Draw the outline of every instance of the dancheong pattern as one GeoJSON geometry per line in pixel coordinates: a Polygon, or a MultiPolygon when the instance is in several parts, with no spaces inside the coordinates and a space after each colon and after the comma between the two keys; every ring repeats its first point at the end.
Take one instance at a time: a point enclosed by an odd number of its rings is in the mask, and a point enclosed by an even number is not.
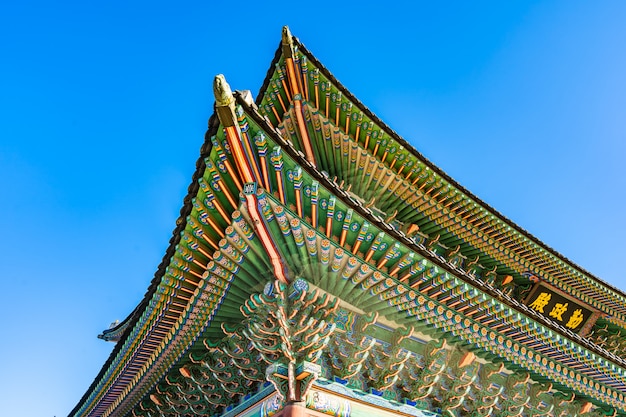
{"type": "Polygon", "coordinates": [[[495,211],[432,164],[363,105],[286,29],[256,102],[248,91],[232,91],[223,76],[217,76],[214,85],[216,105],[197,166],[169,247],[143,301],[125,321],[101,333],[103,339],[116,342],[115,349],[70,416],[255,416],[328,415],[342,417],[366,415],[460,416],[626,416],[625,295],[574,264],[495,211]]]}

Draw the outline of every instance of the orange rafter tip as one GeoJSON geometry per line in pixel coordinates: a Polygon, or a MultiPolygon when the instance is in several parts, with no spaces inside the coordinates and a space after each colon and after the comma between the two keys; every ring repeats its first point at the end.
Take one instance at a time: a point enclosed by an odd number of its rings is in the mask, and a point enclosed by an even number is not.
{"type": "Polygon", "coordinates": [[[236,126],[225,127],[228,142],[231,148],[231,151],[239,172],[246,183],[255,182],[254,175],[245,154],[242,143],[242,139],[239,130],[236,126]]]}
{"type": "Polygon", "coordinates": [[[369,249],[365,258],[365,262],[370,262],[375,252],[374,250],[370,249],[369,249]]]}
{"type": "Polygon", "coordinates": [[[301,218],[303,217],[302,203],[301,199],[302,200],[299,192],[297,192],[295,196],[296,198],[296,207],[298,216],[301,218]]]}
{"type": "Polygon", "coordinates": [[[259,169],[253,156],[253,151],[251,141],[249,136],[246,132],[242,132],[243,139],[242,142],[247,156],[246,160],[253,170],[255,178],[260,180],[261,176],[259,169]]]}
{"type": "Polygon", "coordinates": [[[191,269],[189,269],[189,274],[190,272],[193,276],[194,275],[199,278],[202,278],[202,274],[200,274],[196,272],[191,269]]]}
{"type": "Polygon", "coordinates": [[[285,58],[285,62],[287,67],[287,75],[290,86],[291,86],[292,94],[294,96],[300,93],[298,83],[296,77],[294,61],[294,52],[292,36],[290,31],[288,27],[284,25],[282,32],[282,46],[283,54],[285,58]]]}
{"type": "Polygon", "coordinates": [[[399,272],[400,268],[401,267],[396,266],[394,269],[389,272],[390,277],[391,276],[394,276],[399,272]]]}
{"type": "Polygon", "coordinates": [[[347,234],[347,230],[343,229],[340,238],[340,246],[344,246],[346,239],[347,234]]]}
{"type": "Polygon", "coordinates": [[[472,364],[476,358],[475,354],[471,352],[466,352],[462,357],[459,362],[458,367],[461,368],[472,364]]]}
{"type": "Polygon", "coordinates": [[[315,106],[319,111],[319,88],[317,84],[315,86],[315,106]]]}
{"type": "Polygon", "coordinates": [[[243,188],[239,179],[239,175],[233,168],[229,161],[224,161],[224,164],[229,175],[235,184],[235,185],[239,191],[243,188]]]}
{"type": "Polygon", "coordinates": [[[279,198],[282,204],[286,204],[284,189],[284,185],[282,179],[282,175],[280,171],[276,171],[276,178],[278,186],[278,190],[279,198]]]}
{"type": "Polygon", "coordinates": [[[381,269],[387,263],[388,259],[385,257],[383,257],[379,262],[377,265],[377,269],[381,269]]]}
{"type": "Polygon", "coordinates": [[[580,414],[584,414],[590,411],[591,411],[593,404],[590,402],[585,402],[581,407],[580,414]]]}
{"type": "MultiPolygon", "coordinates": [[[[271,105],[271,109],[278,122],[280,123],[281,120],[279,115],[276,109],[275,110],[275,106],[271,105]]],[[[282,102],[282,99],[281,100],[282,102]]]]}
{"type": "MultiPolygon", "coordinates": [[[[230,220],[228,215],[225,211],[222,206],[217,199],[213,201],[213,204],[223,219],[224,219],[228,224],[230,220]]],[[[224,194],[231,203],[233,205],[233,209],[237,207],[234,205],[234,201],[230,195],[226,192],[224,192],[224,194]]],[[[223,184],[220,180],[220,186],[223,187],[223,184]]],[[[227,189],[223,188],[221,188],[225,191],[227,189]]]]}
{"type": "Polygon", "coordinates": [[[219,248],[218,246],[205,235],[203,233],[202,237],[206,242],[216,250],[220,249],[219,248]]]}
{"type": "Polygon", "coordinates": [[[317,228],[318,224],[317,211],[317,205],[313,205],[312,203],[311,208],[311,223],[313,228],[317,228]]]}
{"type": "Polygon", "coordinates": [[[332,225],[332,218],[327,218],[326,223],[326,231],[325,229],[326,236],[330,238],[331,237],[332,225]]]}
{"type": "Polygon", "coordinates": [[[198,245],[198,246],[197,250],[201,253],[207,258],[210,260],[212,259],[212,256],[209,254],[202,248],[198,245]]]}

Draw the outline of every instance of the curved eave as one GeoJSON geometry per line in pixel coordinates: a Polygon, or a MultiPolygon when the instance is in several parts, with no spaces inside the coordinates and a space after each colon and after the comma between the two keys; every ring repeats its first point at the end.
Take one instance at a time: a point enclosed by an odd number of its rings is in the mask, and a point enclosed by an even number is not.
{"type": "MultiPolygon", "coordinates": [[[[537,322],[542,331],[534,335],[547,345],[554,343],[553,332],[573,341],[577,352],[582,352],[577,369],[595,368],[594,362],[596,359],[591,352],[619,366],[621,376],[626,366],[626,361],[589,342],[561,326],[557,325],[498,290],[467,273],[403,234],[353,198],[337,184],[319,171],[315,165],[307,161],[303,154],[299,151],[278,132],[270,126],[256,108],[249,106],[241,96],[236,94],[238,104],[247,118],[242,118],[240,122],[253,137],[255,131],[251,126],[256,125],[259,130],[265,134],[291,159],[291,163],[280,166],[281,175],[288,175],[285,170],[299,168],[313,181],[317,182],[323,188],[347,209],[351,209],[363,219],[367,220],[378,232],[387,234],[391,239],[422,257],[442,271],[463,281],[488,296],[490,302],[503,306],[509,317],[520,315],[527,317],[530,321],[524,319],[524,323],[537,322]]],[[[614,365],[600,360],[599,365],[607,370],[613,369],[614,365]]],[[[278,205],[278,199],[283,200],[281,204],[292,201],[284,198],[278,193],[275,200],[278,205]]],[[[326,234],[328,239],[334,240],[339,235],[330,236],[326,227],[326,234]]],[[[523,332],[526,330],[508,327],[516,332],[523,332]]],[[[322,220],[318,217],[318,223],[321,227],[322,220]]],[[[550,360],[557,361],[556,354],[550,360]]],[[[543,347],[543,352],[550,348],[543,347]]]]}
{"type": "Polygon", "coordinates": [[[138,311],[138,307],[136,307],[123,321],[103,331],[98,336],[98,338],[107,341],[111,341],[116,342],[120,340],[123,336],[127,329],[131,324],[135,315],[140,314],[138,311]]]}
{"type": "MultiPolygon", "coordinates": [[[[342,94],[345,100],[353,104],[366,116],[386,133],[392,139],[428,167],[431,171],[485,210],[489,215],[493,216],[510,228],[514,230],[541,250],[563,262],[574,272],[578,272],[598,285],[586,286],[579,282],[577,286],[571,283],[566,283],[556,278],[558,284],[571,286],[587,296],[586,291],[591,290],[593,300],[600,300],[608,293],[613,293],[617,298],[621,298],[620,303],[610,303],[599,301],[602,310],[606,313],[616,316],[614,320],[623,327],[626,321],[626,294],[617,288],[595,276],[541,241],[529,232],[519,226],[468,190],[435,165],[379,118],[335,78],[333,74],[295,37],[293,37],[294,44],[298,49],[342,94]]],[[[268,91],[276,66],[281,60],[283,56],[281,43],[280,43],[255,102],[260,105],[268,91]]],[[[590,303],[586,300],[581,299],[585,303],[590,303]]],[[[568,288],[561,288],[567,292],[568,288]]]]}
{"type": "Polygon", "coordinates": [[[75,407],[70,411],[69,416],[75,416],[79,411],[84,406],[100,383],[122,349],[141,316],[146,310],[150,301],[153,297],[158,288],[161,281],[181,239],[181,233],[185,228],[187,224],[187,219],[193,208],[192,199],[197,194],[199,186],[198,180],[202,176],[205,169],[205,159],[210,152],[211,148],[211,144],[210,137],[214,134],[218,127],[217,118],[215,113],[209,121],[209,129],[205,135],[205,140],[201,148],[199,157],[196,163],[196,169],[193,175],[191,183],[188,188],[188,192],[183,201],[183,205],[167,249],[142,300],[129,316],[116,327],[117,328],[128,323],[118,342],[113,349],[111,353],[92,383],[75,407]]]}
{"type": "MultiPolygon", "coordinates": [[[[546,356],[540,355],[536,357],[545,357],[554,365],[558,359],[555,352],[550,351],[548,347],[554,340],[546,333],[546,329],[553,330],[570,339],[574,339],[577,344],[588,348],[593,346],[589,344],[583,345],[583,340],[570,333],[564,329],[553,325],[553,323],[544,319],[533,311],[528,309],[523,310],[520,305],[494,288],[487,285],[475,279],[462,270],[457,269],[451,264],[423,246],[415,243],[393,227],[378,217],[372,211],[353,199],[335,183],[326,176],[321,173],[314,165],[306,161],[303,156],[276,131],[266,124],[262,116],[252,107],[247,105],[245,100],[241,96],[237,95],[237,103],[244,109],[245,116],[249,118],[240,122],[247,127],[246,131],[252,132],[251,125],[255,124],[257,128],[269,137],[276,144],[278,144],[285,154],[291,160],[289,164],[285,164],[285,169],[281,168],[281,172],[285,175],[285,171],[289,166],[292,170],[295,165],[300,166],[309,178],[307,181],[316,181],[324,188],[326,193],[337,197],[337,202],[345,206],[344,209],[349,208],[358,213],[362,220],[366,219],[379,231],[383,231],[389,235],[389,238],[399,242],[411,250],[428,260],[429,263],[438,267],[448,275],[453,276],[461,281],[465,281],[489,296],[489,300],[486,299],[482,302],[489,303],[500,303],[511,308],[506,310],[513,310],[520,311],[531,320],[524,320],[524,324],[533,321],[540,324],[541,331],[530,336],[538,338],[537,343],[543,344],[542,352],[546,352],[546,356]]],[[[450,331],[443,314],[432,314],[433,310],[426,311],[426,316],[419,316],[407,313],[407,310],[401,310],[389,313],[392,320],[396,319],[403,320],[402,316],[405,312],[408,316],[404,318],[406,324],[425,327],[429,326],[433,328],[433,337],[442,337],[442,329],[444,333],[450,331]]],[[[584,350],[577,347],[575,351],[577,367],[582,367],[582,372],[587,372],[587,368],[607,367],[605,363],[594,364],[595,359],[591,358],[584,350]]],[[[362,293],[344,288],[340,298],[350,295],[356,297],[355,301],[363,301],[363,296],[373,301],[375,297],[366,294],[367,288],[362,293]]],[[[169,376],[181,378],[180,365],[187,359],[180,359],[168,372],[169,376]]],[[[451,309],[452,307],[444,304],[441,298],[431,300],[438,308],[446,308],[451,318],[455,314],[451,309]]],[[[381,298],[373,308],[378,311],[379,306],[381,310],[389,312],[390,308],[386,303],[387,298],[381,298]]],[[[281,204],[278,200],[280,196],[269,196],[268,194],[267,199],[272,200],[271,204],[282,205],[282,211],[291,210],[285,206],[285,200],[281,204]]],[[[281,241],[283,234],[279,231],[273,236],[279,244],[286,243],[285,247],[289,246],[287,240],[281,241]]],[[[510,354],[509,357],[511,364],[516,364],[523,367],[523,362],[521,365],[518,356],[510,354]]],[[[469,334],[475,335],[479,332],[475,332],[464,331],[454,336],[462,339],[469,334]]],[[[490,318],[485,319],[480,319],[485,332],[489,332],[488,323],[484,323],[490,318]]],[[[538,368],[546,369],[544,365],[536,365],[535,371],[538,376],[543,375],[538,368]]],[[[558,354],[562,355],[572,351],[570,346],[565,346],[563,351],[558,354]]],[[[318,238],[332,239],[329,235],[325,236],[317,231],[318,238]]],[[[405,286],[406,291],[411,291],[406,288],[407,282],[397,283],[396,281],[395,286],[405,286]]],[[[487,349],[488,345],[481,345],[477,348],[479,352],[487,349]]],[[[499,353],[491,348],[493,355],[489,357],[496,359],[499,353]]],[[[624,362],[620,362],[619,358],[613,358],[610,359],[619,363],[622,368],[624,367],[624,362]]],[[[491,312],[485,312],[482,317],[487,317],[491,312]]],[[[291,212],[290,216],[296,216],[295,212],[291,212]]],[[[601,352],[600,354],[608,355],[608,352],[601,352]]],[[[475,316],[471,320],[478,320],[475,316]]],[[[326,284],[333,285],[332,281],[326,284]]],[[[572,386],[569,383],[563,386],[572,386]]],[[[358,302],[353,304],[358,307],[358,302]]],[[[272,216],[268,212],[267,217],[272,216]]],[[[344,253],[349,252],[345,248],[344,253]]],[[[202,345],[198,346],[202,351],[202,345]]],[[[309,230],[313,227],[308,225],[309,230]]],[[[507,313],[509,318],[512,315],[507,313]]],[[[497,330],[493,330],[494,335],[497,330]]],[[[493,335],[492,339],[497,338],[493,335]]]]}
{"type": "MultiPolygon", "coordinates": [[[[599,355],[610,360],[623,368],[626,362],[547,319],[522,305],[491,286],[477,280],[466,272],[459,269],[422,245],[416,243],[387,223],[373,212],[354,199],[338,185],[318,171],[314,164],[309,163],[302,154],[286,143],[255,109],[251,109],[241,97],[237,95],[238,104],[248,109],[252,118],[270,134],[276,142],[281,143],[285,151],[322,185],[333,192],[347,205],[364,217],[370,218],[375,226],[430,260],[434,264],[464,280],[500,302],[530,317],[544,326],[570,339],[599,355]]],[[[199,181],[205,170],[205,159],[211,151],[211,137],[218,130],[219,124],[214,116],[212,116],[191,183],[167,250],[140,304],[124,321],[112,331],[121,331],[120,340],[89,388],[74,409],[70,413],[71,417],[78,414],[81,409],[93,409],[96,404],[87,404],[94,399],[93,395],[111,367],[143,315],[147,310],[164,277],[181,239],[181,234],[187,226],[187,219],[193,208],[192,200],[198,193],[199,181]],[[122,333],[122,325],[127,327],[122,333]]],[[[521,233],[540,248],[563,260],[572,268],[585,274],[597,283],[598,287],[593,288],[596,293],[608,289],[613,291],[623,299],[625,294],[595,277],[573,263],[503,216],[457,183],[434,165],[379,119],[335,79],[333,75],[302,45],[296,40],[297,46],[344,95],[394,140],[426,165],[435,173],[500,220],[521,233]]],[[[280,45],[256,101],[261,101],[274,71],[274,66],[281,60],[281,50],[280,45]]],[[[115,399],[107,398],[105,402],[111,404],[127,392],[134,393],[134,387],[130,386],[123,394],[112,393],[115,399]]],[[[626,312],[626,305],[619,305],[620,313],[626,312]]],[[[102,401],[96,398],[95,403],[102,401]]]]}
{"type": "Polygon", "coordinates": [[[337,184],[317,170],[316,166],[306,160],[303,155],[289,144],[271,127],[257,110],[249,107],[239,94],[235,94],[239,105],[246,109],[246,114],[250,115],[255,122],[277,142],[281,144],[281,148],[309,174],[325,188],[332,191],[347,206],[365,218],[377,228],[383,231],[428,260],[438,267],[458,277],[494,299],[539,323],[549,329],[554,331],[564,337],[574,341],[590,351],[616,364],[626,370],[626,361],[612,354],[562,326],[557,324],[490,285],[482,282],[463,270],[450,263],[423,245],[406,236],[403,232],[399,231],[353,198],[337,184]]]}

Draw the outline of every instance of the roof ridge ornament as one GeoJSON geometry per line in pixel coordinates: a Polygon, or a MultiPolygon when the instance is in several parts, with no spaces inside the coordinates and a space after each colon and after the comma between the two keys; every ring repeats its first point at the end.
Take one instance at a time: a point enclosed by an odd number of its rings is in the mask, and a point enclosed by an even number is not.
{"type": "Polygon", "coordinates": [[[213,88],[216,101],[218,106],[234,105],[234,99],[232,91],[223,74],[217,74],[214,79],[213,88]]]}
{"type": "Polygon", "coordinates": [[[220,120],[224,127],[228,127],[235,126],[236,122],[235,105],[235,100],[232,91],[223,74],[219,74],[215,76],[213,83],[213,90],[216,102],[215,104],[217,113],[220,120]]]}
{"type": "Polygon", "coordinates": [[[296,70],[297,65],[294,61],[296,60],[296,54],[292,35],[287,25],[282,28],[282,51],[285,63],[289,88],[287,92],[289,99],[294,104],[294,112],[297,122],[298,129],[300,133],[302,142],[307,160],[314,165],[316,165],[316,161],[310,138],[307,129],[302,106],[302,94],[301,83],[306,80],[300,80],[296,70]]]}
{"type": "Polygon", "coordinates": [[[273,271],[276,278],[285,283],[289,282],[288,271],[282,261],[283,257],[272,239],[259,204],[259,197],[265,191],[259,190],[259,195],[257,193],[258,176],[253,168],[254,161],[252,155],[246,152],[244,138],[240,129],[235,109],[235,98],[229,85],[222,74],[218,74],[214,79],[213,88],[216,102],[215,106],[218,117],[224,129],[229,146],[243,184],[242,195],[247,211],[254,221],[254,227],[266,252],[270,257],[273,271]]]}
{"type": "Polygon", "coordinates": [[[293,36],[288,26],[286,24],[282,29],[282,48],[284,56],[290,58],[294,58],[294,49],[293,36]]]}

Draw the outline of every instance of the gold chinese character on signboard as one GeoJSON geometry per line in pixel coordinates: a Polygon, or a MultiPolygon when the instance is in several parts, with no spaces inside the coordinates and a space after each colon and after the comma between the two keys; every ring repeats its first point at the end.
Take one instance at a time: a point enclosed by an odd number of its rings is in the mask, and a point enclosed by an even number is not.
{"type": "Polygon", "coordinates": [[[556,303],[554,307],[550,313],[549,312],[549,316],[555,318],[560,321],[562,321],[562,314],[566,312],[567,311],[568,303],[563,304],[561,303],[556,303]]]}
{"type": "Polygon", "coordinates": [[[544,313],[544,312],[543,308],[548,304],[551,298],[551,294],[544,292],[543,292],[539,294],[539,296],[528,306],[533,309],[534,309],[539,312],[544,313]]]}
{"type": "Polygon", "coordinates": [[[583,318],[582,309],[578,309],[574,311],[566,325],[567,328],[573,329],[577,328],[582,322],[584,317],[583,318]]]}
{"type": "Polygon", "coordinates": [[[594,312],[570,298],[565,294],[558,290],[540,282],[534,288],[528,297],[523,301],[527,307],[549,319],[559,323],[563,326],[576,332],[585,332],[586,327],[585,323],[591,319],[595,320],[594,312]]]}

